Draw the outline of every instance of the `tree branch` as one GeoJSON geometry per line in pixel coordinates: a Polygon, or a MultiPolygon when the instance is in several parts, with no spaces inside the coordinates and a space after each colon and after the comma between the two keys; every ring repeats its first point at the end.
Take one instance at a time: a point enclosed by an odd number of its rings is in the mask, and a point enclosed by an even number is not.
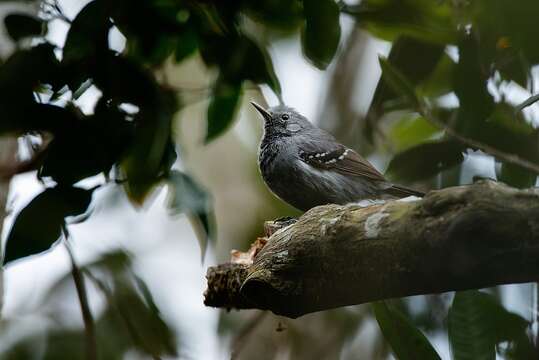
{"type": "Polygon", "coordinates": [[[277,314],[293,318],[312,312],[395,297],[487,287],[502,284],[536,281],[539,270],[539,190],[518,190],[490,181],[483,181],[473,185],[456,187],[430,192],[423,199],[409,202],[394,201],[363,208],[356,204],[319,206],[307,212],[294,224],[274,233],[255,257],[251,265],[228,264],[208,269],[208,287],[204,304],[215,307],[268,309],[277,314]]]}

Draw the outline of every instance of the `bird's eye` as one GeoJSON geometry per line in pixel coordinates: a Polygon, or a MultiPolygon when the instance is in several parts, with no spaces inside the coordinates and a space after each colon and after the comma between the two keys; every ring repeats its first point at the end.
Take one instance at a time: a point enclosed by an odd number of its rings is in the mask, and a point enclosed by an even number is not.
{"type": "Polygon", "coordinates": [[[288,120],[289,119],[289,115],[288,114],[284,114],[281,116],[282,120],[288,120]]]}

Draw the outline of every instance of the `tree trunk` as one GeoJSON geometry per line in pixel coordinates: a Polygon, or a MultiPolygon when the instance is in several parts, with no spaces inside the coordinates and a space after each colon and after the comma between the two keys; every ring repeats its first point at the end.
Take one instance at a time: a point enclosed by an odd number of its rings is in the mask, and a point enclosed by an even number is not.
{"type": "Polygon", "coordinates": [[[351,204],[345,206],[331,205],[317,207],[307,212],[294,224],[277,231],[255,257],[251,266],[232,264],[226,268],[209,268],[208,273],[208,288],[205,302],[207,306],[268,309],[277,314],[293,318],[312,312],[395,297],[487,287],[502,284],[536,281],[539,270],[539,193],[537,189],[517,190],[496,182],[484,181],[473,185],[456,187],[431,192],[422,199],[415,201],[392,201],[367,207],[351,204]],[[217,292],[234,295],[227,297],[217,292]],[[222,280],[236,277],[235,281],[222,280]],[[215,285],[219,277],[221,286],[215,285]]]}

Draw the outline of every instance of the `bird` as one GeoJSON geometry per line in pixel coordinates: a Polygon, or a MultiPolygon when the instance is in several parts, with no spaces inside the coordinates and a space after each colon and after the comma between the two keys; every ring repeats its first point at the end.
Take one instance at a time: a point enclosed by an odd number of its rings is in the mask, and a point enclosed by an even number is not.
{"type": "Polygon", "coordinates": [[[383,200],[401,198],[412,196],[422,197],[425,193],[391,183],[372,165],[355,151],[338,142],[332,135],[312,124],[309,120],[294,109],[283,104],[267,109],[254,102],[250,102],[262,116],[264,121],[264,131],[258,153],[258,163],[260,172],[265,183],[274,194],[285,202],[302,211],[306,211],[316,206],[328,204],[344,204],[366,200],[383,200]]]}

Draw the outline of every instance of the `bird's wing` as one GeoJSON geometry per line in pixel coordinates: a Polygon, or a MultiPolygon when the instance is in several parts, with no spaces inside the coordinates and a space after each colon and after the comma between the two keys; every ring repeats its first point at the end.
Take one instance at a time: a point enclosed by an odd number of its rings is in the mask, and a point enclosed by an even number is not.
{"type": "Polygon", "coordinates": [[[381,173],[377,170],[366,160],[357,153],[351,149],[347,148],[343,145],[338,143],[330,138],[314,141],[305,142],[300,146],[299,155],[302,161],[316,168],[321,169],[334,171],[346,175],[367,178],[373,181],[382,182],[387,181],[381,173]]]}

